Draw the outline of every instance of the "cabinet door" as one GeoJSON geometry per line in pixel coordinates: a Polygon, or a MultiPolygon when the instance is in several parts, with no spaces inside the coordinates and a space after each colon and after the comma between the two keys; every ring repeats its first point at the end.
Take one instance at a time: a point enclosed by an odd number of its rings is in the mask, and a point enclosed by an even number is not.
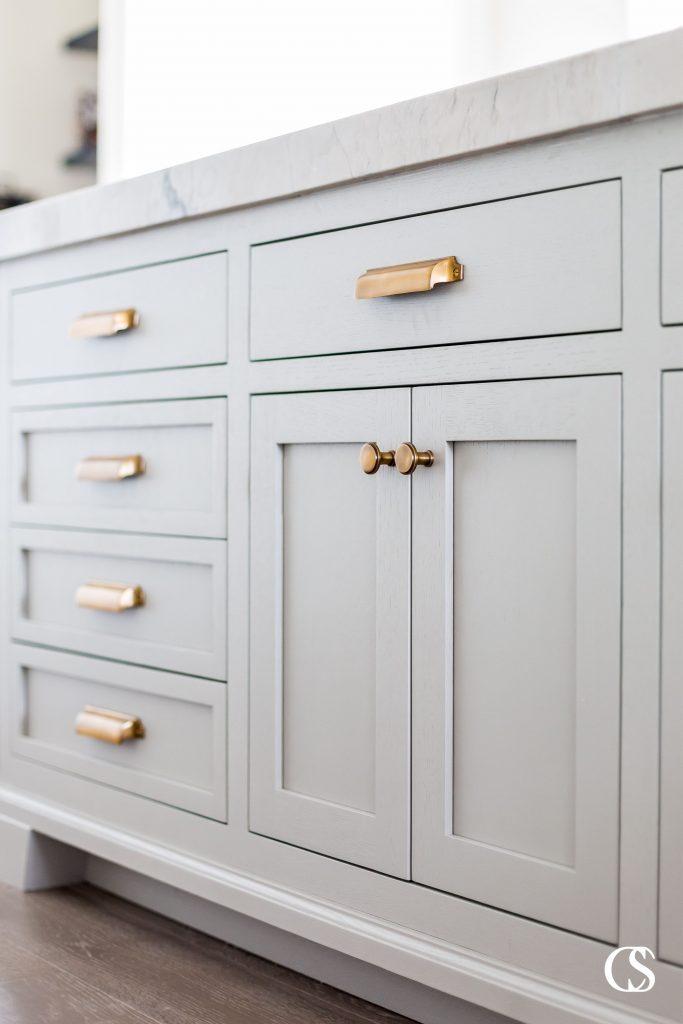
{"type": "Polygon", "coordinates": [[[552,924],[613,942],[617,934],[620,642],[620,382],[616,377],[490,383],[415,389],[413,403],[413,442],[436,453],[432,468],[418,469],[413,479],[413,877],[421,883],[552,924]]]}
{"type": "Polygon", "coordinates": [[[409,873],[410,707],[410,487],[394,468],[382,466],[374,476],[362,473],[357,456],[363,441],[377,441],[383,449],[396,446],[410,428],[410,392],[406,389],[255,397],[252,410],[251,716],[250,830],[328,855],[405,878],[409,873]]]}
{"type": "Polygon", "coordinates": [[[660,901],[659,954],[661,958],[683,965],[683,372],[671,372],[664,375],[663,401],[662,616],[661,805],[660,901]]]}

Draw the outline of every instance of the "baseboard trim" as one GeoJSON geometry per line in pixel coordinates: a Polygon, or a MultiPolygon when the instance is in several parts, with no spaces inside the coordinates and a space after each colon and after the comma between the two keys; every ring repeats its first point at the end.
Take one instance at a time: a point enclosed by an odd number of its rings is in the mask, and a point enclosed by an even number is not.
{"type": "Polygon", "coordinates": [[[37,832],[23,822],[0,814],[0,882],[24,891],[33,891],[77,883],[85,877],[86,855],[80,850],[37,832]]]}
{"type": "Polygon", "coordinates": [[[97,857],[87,857],[85,880],[99,888],[225,942],[424,1024],[512,1024],[511,1019],[407,979],[236,912],[97,857]]]}
{"type": "Polygon", "coordinates": [[[34,829],[85,852],[215,904],[442,993],[527,1024],[667,1024],[666,1019],[587,995],[576,989],[404,927],[340,907],[192,857],[121,832],[81,816],[9,790],[0,790],[0,811],[13,815],[34,829]]]}

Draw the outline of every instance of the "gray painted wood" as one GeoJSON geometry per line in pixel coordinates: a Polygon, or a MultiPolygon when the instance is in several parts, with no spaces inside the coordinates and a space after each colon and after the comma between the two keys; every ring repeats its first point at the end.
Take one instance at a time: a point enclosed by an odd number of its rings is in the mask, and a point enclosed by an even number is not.
{"type": "Polygon", "coordinates": [[[256,359],[414,346],[615,329],[621,326],[620,183],[612,181],[452,210],[258,246],[252,249],[251,356],[256,359]],[[355,280],[365,269],[440,257],[454,254],[465,266],[465,281],[440,286],[424,294],[362,300],[354,299],[355,280]]]}
{"type": "Polygon", "coordinates": [[[252,703],[250,828],[255,831],[356,863],[406,877],[409,869],[410,628],[410,484],[394,470],[383,467],[374,477],[363,474],[357,458],[363,441],[376,440],[385,447],[397,444],[410,428],[409,393],[401,389],[255,398],[253,402],[252,459],[252,703]]]}
{"type": "Polygon", "coordinates": [[[618,378],[583,378],[414,389],[413,438],[417,446],[435,450],[435,466],[415,473],[413,490],[413,879],[608,941],[617,939],[620,609],[620,391],[618,378]]]}
{"type": "Polygon", "coordinates": [[[13,645],[12,746],[16,754],[130,792],[224,821],[226,813],[225,764],[225,686],[219,683],[148,670],[21,645],[13,645]],[[145,737],[114,745],[76,734],[75,723],[78,714],[87,704],[141,718],[145,732],[145,737]]]}
{"type": "Polygon", "coordinates": [[[52,283],[48,286],[16,291],[11,300],[12,330],[12,379],[23,380],[70,377],[222,362],[226,359],[227,254],[223,252],[200,257],[119,271],[80,280],[52,283]],[[140,315],[139,327],[108,338],[76,338],[68,336],[72,322],[84,314],[109,311],[134,307],[140,315]]]}
{"type": "Polygon", "coordinates": [[[13,520],[19,523],[218,537],[226,536],[226,402],[220,399],[194,401],[145,403],[31,411],[13,414],[13,520]],[[75,471],[82,458],[141,454],[146,467],[142,476],[118,481],[90,481],[78,479],[75,471]]]}
{"type": "Polygon", "coordinates": [[[181,672],[225,680],[225,545],[220,541],[134,536],[26,528],[13,530],[13,638],[181,672]],[[75,597],[77,588],[91,580],[123,583],[142,587],[146,603],[118,614],[76,606],[75,597]]]}
{"type": "Polygon", "coordinates": [[[683,167],[662,173],[661,186],[661,312],[663,324],[683,324],[683,167]]]}
{"type": "MultiPolygon", "coordinates": [[[[248,675],[249,394],[395,387],[473,381],[622,374],[624,390],[624,590],[619,895],[619,942],[657,946],[659,842],[659,587],[659,474],[661,370],[683,367],[683,334],[677,326],[660,326],[660,185],[662,168],[682,166],[683,116],[672,114],[500,151],[198,221],[190,221],[23,259],[0,267],[1,326],[7,347],[8,289],[102,272],[116,266],[153,262],[200,250],[230,248],[230,365],[26,383],[11,388],[0,379],[3,408],[140,401],[230,394],[229,586],[230,822],[228,826],[8,754],[6,736],[0,746],[0,809],[60,838],[203,897],[425,984],[537,1024],[642,1023],[649,1015],[677,1022],[683,1002],[682,968],[658,960],[656,988],[636,996],[608,991],[601,968],[610,946],[593,939],[425,886],[417,885],[248,832],[248,675]],[[248,363],[249,253],[252,243],[329,230],[549,188],[616,177],[622,179],[624,294],[621,332],[521,339],[498,345],[480,343],[248,363]],[[96,799],[99,820],[73,808],[91,807],[96,799]]],[[[7,431],[0,431],[2,489],[9,491],[7,431]]],[[[0,612],[7,623],[5,587],[0,592],[0,612]]]]}
{"type": "Polygon", "coordinates": [[[683,966],[683,691],[681,667],[683,663],[683,487],[683,373],[664,373],[663,396],[662,576],[662,697],[661,720],[661,835],[659,909],[659,954],[663,958],[683,966]]]}

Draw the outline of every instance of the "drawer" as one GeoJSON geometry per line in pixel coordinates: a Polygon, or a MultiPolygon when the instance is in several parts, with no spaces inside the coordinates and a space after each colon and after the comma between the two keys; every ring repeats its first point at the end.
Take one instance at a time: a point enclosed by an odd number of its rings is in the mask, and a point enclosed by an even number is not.
{"type": "Polygon", "coordinates": [[[251,357],[256,359],[325,354],[620,329],[621,323],[621,185],[614,180],[253,246],[252,250],[251,357]],[[428,260],[454,255],[465,267],[464,280],[435,286],[432,291],[359,300],[354,297],[357,278],[368,269],[428,260]]]}
{"type": "Polygon", "coordinates": [[[220,537],[226,535],[226,399],[171,401],[18,412],[13,415],[13,519],[19,523],[220,537]]]}
{"type": "Polygon", "coordinates": [[[227,253],[222,252],[17,291],[11,298],[12,336],[12,379],[17,380],[63,378],[225,362],[227,358],[227,253]],[[125,330],[125,318],[115,322],[109,317],[85,321],[84,316],[133,310],[139,323],[125,330]]]}
{"type": "Polygon", "coordinates": [[[221,684],[55,652],[12,645],[12,689],[11,743],[14,754],[135,794],[219,820],[226,820],[226,687],[221,684]],[[131,736],[119,743],[97,738],[98,734],[113,737],[110,722],[123,731],[124,723],[100,712],[113,712],[136,723],[140,736],[131,736]],[[76,730],[77,718],[88,706],[93,708],[87,724],[95,736],[81,735],[76,730]]]}
{"type": "Polygon", "coordinates": [[[661,217],[662,221],[661,257],[662,261],[661,272],[661,311],[662,323],[666,325],[683,323],[683,290],[680,285],[683,278],[683,167],[662,173],[661,217]]]}
{"type": "Polygon", "coordinates": [[[12,530],[14,561],[13,600],[13,638],[190,674],[224,680],[226,659],[225,642],[225,543],[220,541],[25,529],[12,530]],[[76,592],[89,583],[98,583],[80,595],[86,607],[77,605],[76,592]],[[134,604],[140,595],[144,603],[134,604]]]}

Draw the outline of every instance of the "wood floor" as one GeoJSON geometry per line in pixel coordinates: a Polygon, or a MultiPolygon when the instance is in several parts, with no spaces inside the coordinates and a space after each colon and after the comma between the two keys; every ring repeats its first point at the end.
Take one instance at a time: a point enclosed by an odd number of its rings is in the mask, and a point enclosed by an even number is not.
{"type": "Polygon", "coordinates": [[[231,1024],[408,1024],[406,1019],[268,962],[83,884],[72,888],[25,894],[0,885],[0,1024],[231,1024]]]}

